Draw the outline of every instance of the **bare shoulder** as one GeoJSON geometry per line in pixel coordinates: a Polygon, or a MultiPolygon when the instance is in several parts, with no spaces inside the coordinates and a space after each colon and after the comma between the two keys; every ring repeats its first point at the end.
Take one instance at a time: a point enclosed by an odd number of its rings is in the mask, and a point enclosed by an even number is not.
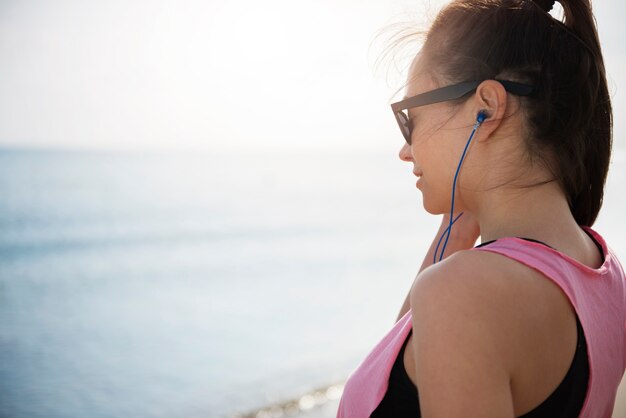
{"type": "MultiPolygon", "coordinates": [[[[548,334],[567,325],[575,325],[572,307],[561,289],[541,273],[510,258],[492,252],[467,250],[457,252],[441,262],[426,269],[416,278],[410,294],[411,309],[415,319],[429,326],[442,326],[441,321],[457,321],[470,328],[476,326],[478,331],[489,333],[495,348],[504,350],[503,355],[508,367],[513,372],[519,360],[519,349],[527,349],[525,341],[537,341],[541,333],[548,334]]],[[[414,327],[423,325],[414,323],[414,327]]]]}
{"type": "Polygon", "coordinates": [[[414,339],[411,345],[414,375],[420,392],[420,403],[430,416],[515,416],[537,404],[549,394],[567,369],[567,356],[563,357],[563,351],[570,351],[575,343],[575,324],[567,300],[559,288],[537,272],[509,258],[491,252],[466,250],[458,252],[421,272],[415,281],[410,294],[414,339]],[[542,387],[532,380],[545,370],[550,383],[542,387]],[[555,357],[565,360],[555,366],[555,357]]]}
{"type": "Polygon", "coordinates": [[[486,315],[489,311],[497,316],[482,318],[495,322],[511,319],[508,315],[518,319],[523,317],[532,322],[532,318],[541,318],[548,314],[553,314],[557,311],[571,311],[567,299],[559,287],[541,273],[517,261],[500,254],[484,251],[467,250],[457,252],[441,262],[431,266],[420,273],[413,284],[410,297],[412,309],[426,309],[432,304],[450,303],[465,309],[479,308],[486,315]]]}
{"type": "Polygon", "coordinates": [[[412,346],[416,385],[419,389],[420,407],[423,416],[442,417],[480,416],[485,417],[514,417],[514,402],[510,388],[511,366],[507,352],[510,337],[506,318],[511,295],[497,278],[499,273],[485,261],[483,255],[461,251],[426,269],[418,276],[411,291],[411,302],[413,334],[414,340],[412,346]]]}
{"type": "Polygon", "coordinates": [[[516,262],[496,254],[487,252],[466,250],[457,252],[444,260],[427,268],[418,275],[411,290],[411,296],[412,308],[419,308],[415,303],[421,302],[427,306],[435,297],[438,302],[468,305],[475,304],[482,304],[482,300],[490,305],[506,307],[510,305],[508,298],[515,298],[516,294],[514,288],[520,285],[515,279],[522,271],[527,269],[516,262]]]}
{"type": "Polygon", "coordinates": [[[526,302],[534,293],[532,283],[524,283],[524,275],[529,269],[510,259],[488,252],[467,250],[458,252],[439,263],[431,266],[423,271],[417,278],[411,290],[410,302],[414,320],[413,329],[423,327],[443,329],[454,325],[464,328],[465,332],[475,332],[477,339],[489,340],[488,345],[496,351],[489,356],[502,356],[503,367],[512,367],[502,353],[510,352],[507,347],[515,340],[513,333],[517,331],[511,327],[511,321],[520,322],[515,320],[526,315],[525,311],[530,309],[526,302]]]}

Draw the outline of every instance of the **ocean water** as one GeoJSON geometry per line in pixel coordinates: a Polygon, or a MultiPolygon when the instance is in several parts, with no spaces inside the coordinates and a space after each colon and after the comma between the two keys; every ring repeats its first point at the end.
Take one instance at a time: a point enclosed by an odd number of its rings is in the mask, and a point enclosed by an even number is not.
{"type": "MultiPolygon", "coordinates": [[[[228,417],[291,399],[345,379],[393,323],[441,219],[424,212],[410,165],[399,160],[396,153],[322,152],[223,152],[186,154],[1,150],[0,159],[0,417],[228,417]]],[[[601,217],[593,227],[603,234],[612,248],[626,260],[626,227],[621,220],[626,204],[622,189],[626,175],[626,154],[616,149],[601,217]]]]}
{"type": "MultiPolygon", "coordinates": [[[[344,378],[376,339],[394,321],[427,244],[409,218],[421,212],[409,167],[394,155],[299,153],[262,153],[149,154],[3,150],[0,157],[0,416],[23,417],[178,417],[226,417],[294,397],[344,378]]],[[[423,233],[436,231],[436,219],[431,217],[423,233]]]]}

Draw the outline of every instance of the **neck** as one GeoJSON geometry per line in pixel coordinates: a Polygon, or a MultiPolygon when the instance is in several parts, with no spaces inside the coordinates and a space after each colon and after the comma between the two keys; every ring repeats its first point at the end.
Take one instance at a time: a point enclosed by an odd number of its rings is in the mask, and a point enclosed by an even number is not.
{"type": "Polygon", "coordinates": [[[545,242],[554,242],[565,235],[572,234],[579,234],[580,230],[570,210],[566,199],[557,182],[553,181],[536,187],[524,189],[504,188],[487,191],[477,201],[481,203],[475,208],[469,210],[477,217],[481,233],[481,241],[484,242],[504,237],[526,237],[535,239],[545,242]]]}

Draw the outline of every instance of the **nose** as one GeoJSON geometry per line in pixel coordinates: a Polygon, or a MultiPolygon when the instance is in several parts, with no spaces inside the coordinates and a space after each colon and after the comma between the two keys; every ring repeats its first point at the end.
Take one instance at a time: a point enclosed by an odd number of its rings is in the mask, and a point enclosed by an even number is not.
{"type": "Polygon", "coordinates": [[[409,162],[413,161],[413,159],[411,151],[411,148],[406,142],[402,147],[399,152],[399,158],[404,161],[409,162]]]}

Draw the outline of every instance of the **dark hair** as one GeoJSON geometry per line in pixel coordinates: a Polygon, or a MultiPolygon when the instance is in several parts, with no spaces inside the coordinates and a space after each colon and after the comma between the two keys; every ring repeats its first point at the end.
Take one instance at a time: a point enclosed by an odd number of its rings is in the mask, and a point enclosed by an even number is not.
{"type": "Polygon", "coordinates": [[[612,111],[601,50],[595,23],[589,0],[562,0],[564,22],[557,20],[548,13],[554,1],[510,0],[456,0],[445,7],[438,15],[431,26],[421,52],[438,76],[448,83],[495,78],[504,78],[535,86],[535,91],[530,98],[520,98],[522,109],[527,118],[528,134],[525,138],[529,160],[538,159],[552,173],[564,191],[573,215],[578,224],[592,226],[601,207],[612,147],[612,111]]]}

